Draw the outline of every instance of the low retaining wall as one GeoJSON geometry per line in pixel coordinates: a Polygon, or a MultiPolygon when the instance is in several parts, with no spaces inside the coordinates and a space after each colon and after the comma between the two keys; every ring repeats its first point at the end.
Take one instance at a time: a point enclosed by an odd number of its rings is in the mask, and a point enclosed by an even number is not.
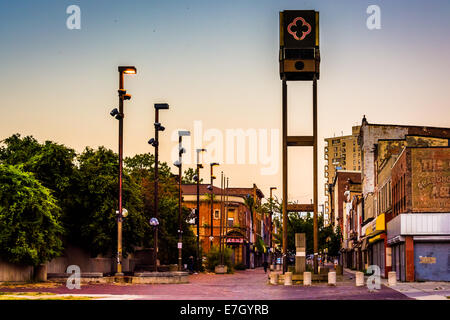
{"type": "MultiPolygon", "coordinates": [[[[137,273],[133,276],[125,276],[115,277],[117,276],[103,277],[103,273],[81,273],[80,278],[80,284],[90,284],[99,283],[103,284],[118,283],[143,284],[174,284],[189,283],[188,272],[177,272],[147,272],[137,273]]],[[[65,283],[71,275],[66,273],[52,273],[47,275],[50,282],[65,283]]]]}
{"type": "Polygon", "coordinates": [[[33,280],[33,266],[20,265],[7,262],[4,261],[0,261],[0,282],[25,282],[33,280]]]}

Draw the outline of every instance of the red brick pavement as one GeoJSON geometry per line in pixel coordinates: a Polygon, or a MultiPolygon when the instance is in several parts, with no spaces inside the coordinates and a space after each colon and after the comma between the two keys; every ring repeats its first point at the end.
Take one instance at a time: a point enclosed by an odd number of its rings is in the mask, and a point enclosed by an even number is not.
{"type": "Polygon", "coordinates": [[[366,287],[356,287],[350,273],[343,276],[344,281],[338,282],[336,287],[330,287],[325,283],[315,284],[309,288],[301,285],[287,286],[279,285],[275,286],[267,284],[268,276],[262,269],[253,269],[255,270],[237,271],[233,274],[220,275],[208,274],[191,275],[189,284],[124,285],[102,284],[82,285],[80,290],[70,290],[63,285],[55,288],[22,288],[0,287],[0,292],[49,292],[59,294],[81,294],[136,295],[145,300],[277,300],[301,300],[305,299],[322,300],[403,300],[409,298],[402,294],[385,286],[375,292],[369,292],[366,287]]]}

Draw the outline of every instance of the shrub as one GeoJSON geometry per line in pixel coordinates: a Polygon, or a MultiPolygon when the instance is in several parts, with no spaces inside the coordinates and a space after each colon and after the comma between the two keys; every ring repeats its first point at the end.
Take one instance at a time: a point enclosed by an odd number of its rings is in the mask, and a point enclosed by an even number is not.
{"type": "MultiPolygon", "coordinates": [[[[214,271],[216,266],[220,264],[220,252],[218,247],[217,246],[213,246],[206,256],[206,268],[210,271],[214,271]]],[[[232,251],[229,247],[225,247],[223,251],[223,261],[224,265],[226,265],[228,269],[228,272],[232,272],[233,267],[232,264],[231,259],[232,251]]]]}

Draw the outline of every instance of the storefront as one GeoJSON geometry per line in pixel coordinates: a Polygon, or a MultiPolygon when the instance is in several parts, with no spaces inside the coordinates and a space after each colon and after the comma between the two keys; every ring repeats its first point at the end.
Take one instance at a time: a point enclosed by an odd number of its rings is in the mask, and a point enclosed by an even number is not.
{"type": "Polygon", "coordinates": [[[235,231],[232,231],[228,233],[226,240],[227,246],[232,249],[232,254],[231,259],[233,264],[235,265],[242,264],[246,265],[246,247],[244,237],[239,233],[235,231]]]}
{"type": "Polygon", "coordinates": [[[414,213],[412,214],[400,214],[388,223],[387,232],[387,242],[392,250],[392,270],[396,272],[398,281],[450,281],[450,262],[449,258],[450,250],[450,213],[414,213]]]}
{"type": "Polygon", "coordinates": [[[385,214],[380,214],[376,219],[369,223],[366,229],[366,234],[368,241],[368,255],[369,261],[368,265],[377,265],[380,269],[380,275],[383,277],[387,277],[388,271],[386,267],[386,244],[387,246],[386,237],[385,218],[385,214]]]}

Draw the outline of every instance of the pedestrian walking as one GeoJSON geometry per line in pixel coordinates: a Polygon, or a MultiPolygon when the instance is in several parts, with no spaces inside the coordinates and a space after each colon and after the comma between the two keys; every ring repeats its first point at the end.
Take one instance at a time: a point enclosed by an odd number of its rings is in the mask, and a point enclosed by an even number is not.
{"type": "Polygon", "coordinates": [[[267,261],[264,261],[263,266],[265,274],[266,272],[267,274],[268,262],[267,261]]]}

